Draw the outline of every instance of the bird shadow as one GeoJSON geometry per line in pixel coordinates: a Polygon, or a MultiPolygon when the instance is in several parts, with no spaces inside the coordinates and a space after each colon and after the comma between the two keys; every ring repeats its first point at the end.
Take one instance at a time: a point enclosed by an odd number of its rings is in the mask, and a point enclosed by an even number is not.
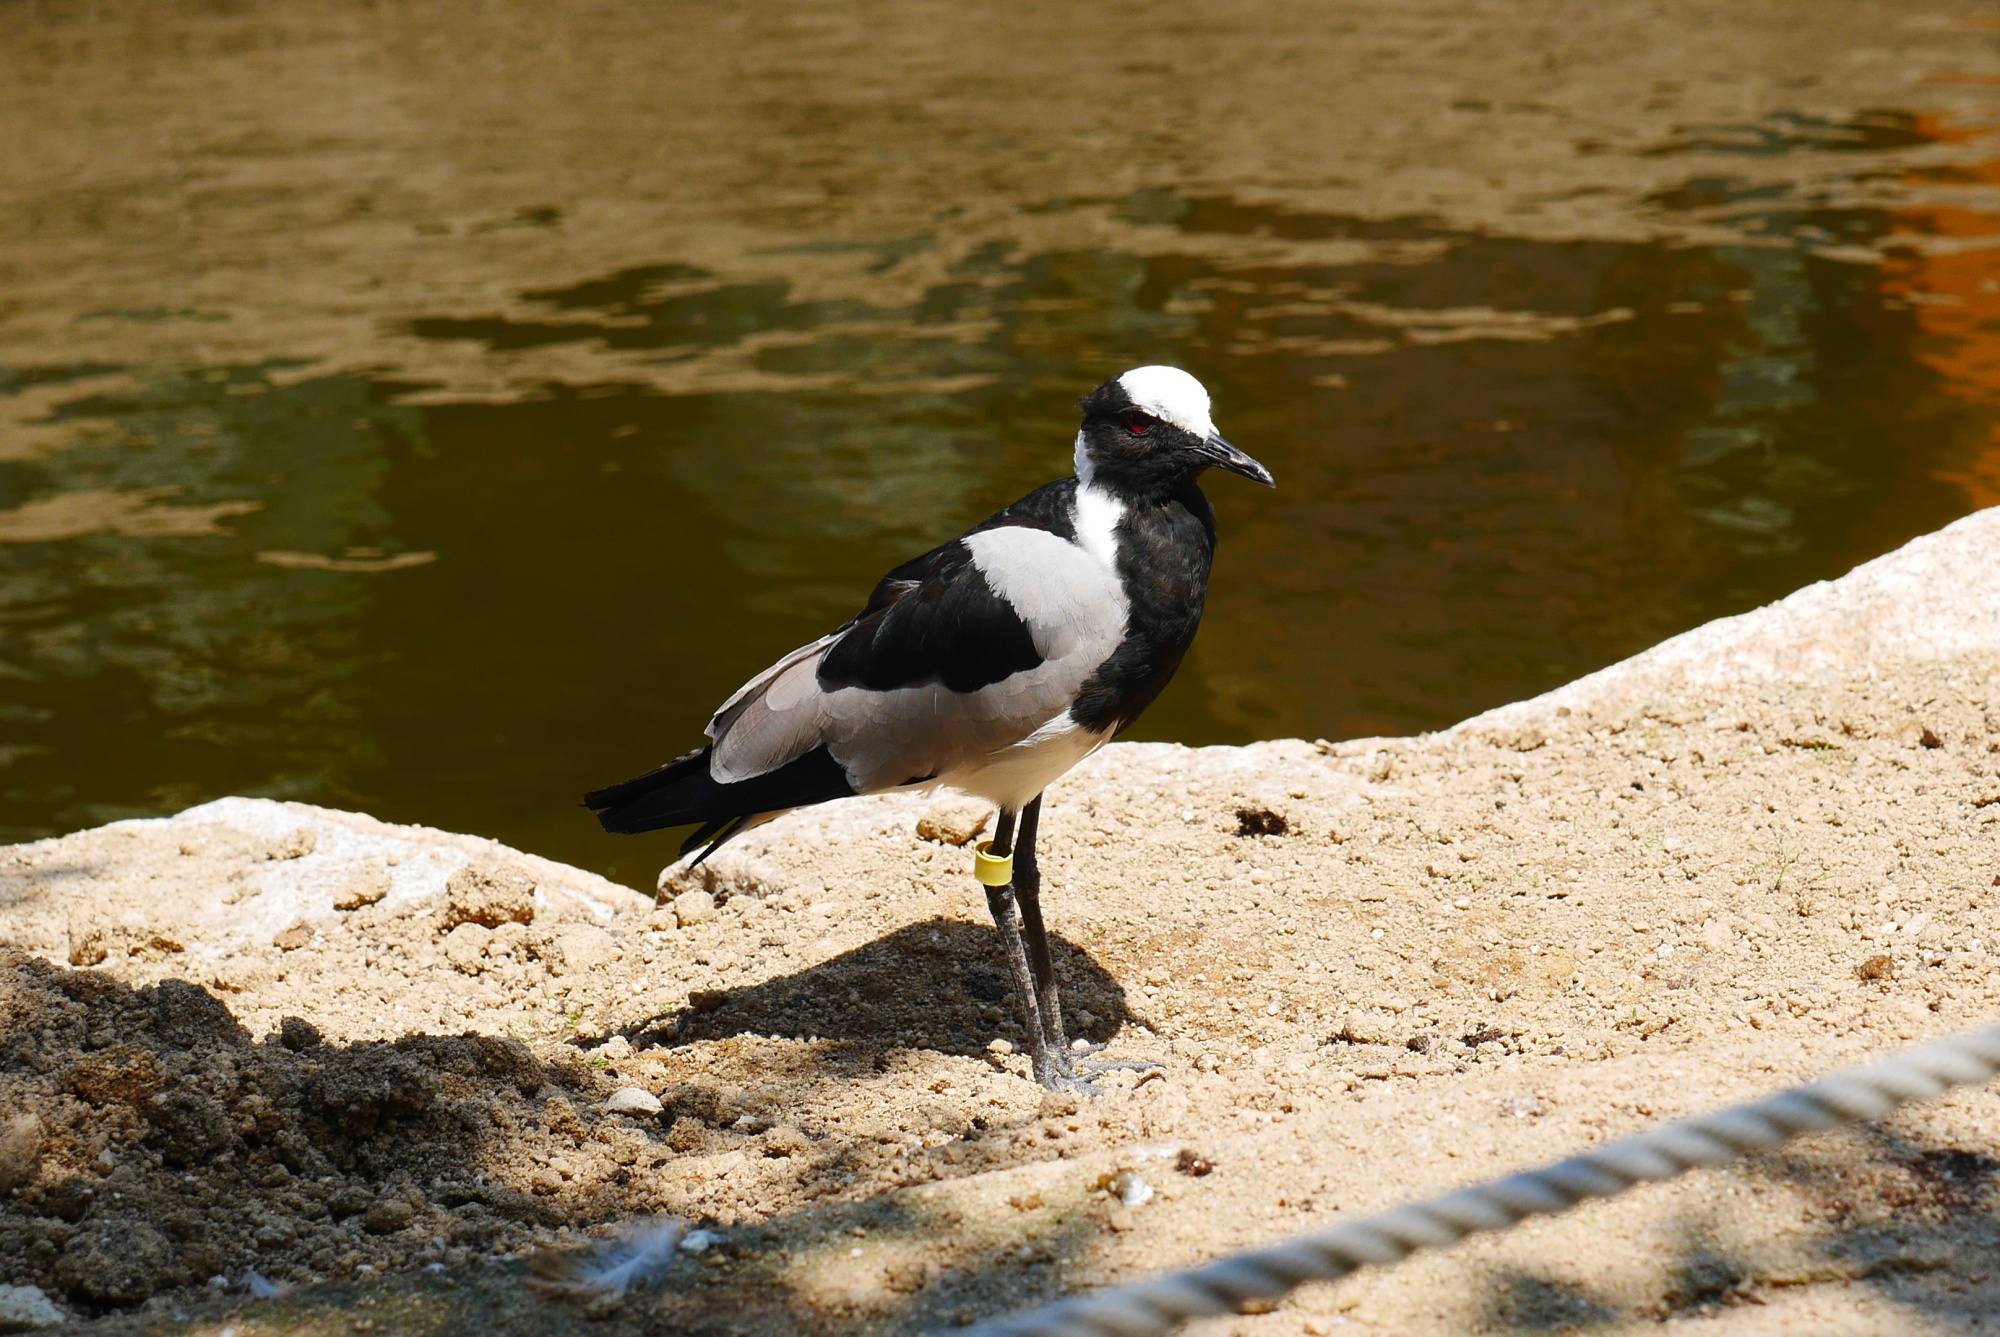
{"type": "MultiPolygon", "coordinates": [[[[1021,1040],[1011,982],[1004,971],[997,932],[989,926],[936,916],[903,928],[813,966],[751,985],[693,993],[686,1008],[623,1031],[636,1042],[677,1046],[746,1034],[835,1042],[852,1053],[874,1056],[892,1049],[919,1048],[959,1055],[981,1054],[995,1036],[1021,1040]]],[[[1134,1017],[1120,983],[1083,949],[1053,934],[1050,943],[1069,1033],[1097,1042],[1107,1041],[1134,1017]]]]}

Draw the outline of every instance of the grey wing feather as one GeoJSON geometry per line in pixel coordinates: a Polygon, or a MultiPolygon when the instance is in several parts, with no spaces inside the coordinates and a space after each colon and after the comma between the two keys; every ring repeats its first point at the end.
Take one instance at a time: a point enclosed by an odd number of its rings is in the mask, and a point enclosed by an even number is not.
{"type": "Polygon", "coordinates": [[[881,690],[846,685],[828,691],[817,678],[820,661],[845,630],[794,651],[732,696],[711,722],[711,772],[725,784],[770,772],[825,744],[857,792],[874,792],[913,784],[965,767],[1023,740],[1064,712],[1088,678],[1123,638],[1126,610],[1122,587],[1111,569],[1063,538],[1041,529],[1009,527],[975,533],[964,540],[987,583],[1021,616],[1044,662],[970,692],[956,692],[934,681],[881,690]]]}

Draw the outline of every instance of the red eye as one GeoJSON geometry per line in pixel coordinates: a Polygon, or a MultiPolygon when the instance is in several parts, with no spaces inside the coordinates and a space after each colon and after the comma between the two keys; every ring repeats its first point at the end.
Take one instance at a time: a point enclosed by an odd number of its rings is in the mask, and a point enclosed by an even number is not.
{"type": "Polygon", "coordinates": [[[1146,435],[1153,425],[1153,420],[1145,414],[1135,412],[1125,416],[1124,422],[1129,431],[1134,435],[1146,435]]]}

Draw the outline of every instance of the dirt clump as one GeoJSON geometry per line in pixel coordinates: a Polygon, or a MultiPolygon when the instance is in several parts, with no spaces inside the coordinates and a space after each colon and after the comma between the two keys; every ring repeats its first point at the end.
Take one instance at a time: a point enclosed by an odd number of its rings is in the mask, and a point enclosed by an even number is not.
{"type": "Polygon", "coordinates": [[[446,885],[446,903],[439,920],[439,929],[447,933],[462,925],[475,925],[490,930],[509,923],[528,924],[534,920],[534,883],[523,874],[505,867],[469,866],[452,875],[446,885]]]}
{"type": "Polygon", "coordinates": [[[541,1226],[617,1216],[626,1206],[605,1184],[616,1170],[609,1139],[647,1134],[589,1109],[587,1070],[545,1066],[515,1039],[488,1035],[410,1035],[393,1042],[326,1043],[298,1018],[255,1041],[211,992],[177,979],[139,988],[11,951],[0,956],[0,1106],[15,1111],[0,1138],[0,1168],[13,1180],[0,1207],[0,1270],[8,1284],[37,1286],[86,1314],[131,1307],[156,1294],[254,1271],[276,1282],[352,1275],[356,1270],[464,1260],[474,1250],[529,1247],[541,1226]],[[494,1137],[503,1128],[524,1157],[560,1167],[525,1194],[493,1183],[494,1137]]]}

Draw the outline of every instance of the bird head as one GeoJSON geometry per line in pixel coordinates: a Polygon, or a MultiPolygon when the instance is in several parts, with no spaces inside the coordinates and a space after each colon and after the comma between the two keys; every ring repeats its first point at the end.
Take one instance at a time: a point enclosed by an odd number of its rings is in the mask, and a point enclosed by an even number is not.
{"type": "Polygon", "coordinates": [[[1220,436],[1211,420],[1209,393],[1195,377],[1177,368],[1155,365],[1132,369],[1098,387],[1082,400],[1083,420],[1076,442],[1076,473],[1085,484],[1139,496],[1168,494],[1210,468],[1218,468],[1269,486],[1276,485],[1267,468],[1220,436]]]}

